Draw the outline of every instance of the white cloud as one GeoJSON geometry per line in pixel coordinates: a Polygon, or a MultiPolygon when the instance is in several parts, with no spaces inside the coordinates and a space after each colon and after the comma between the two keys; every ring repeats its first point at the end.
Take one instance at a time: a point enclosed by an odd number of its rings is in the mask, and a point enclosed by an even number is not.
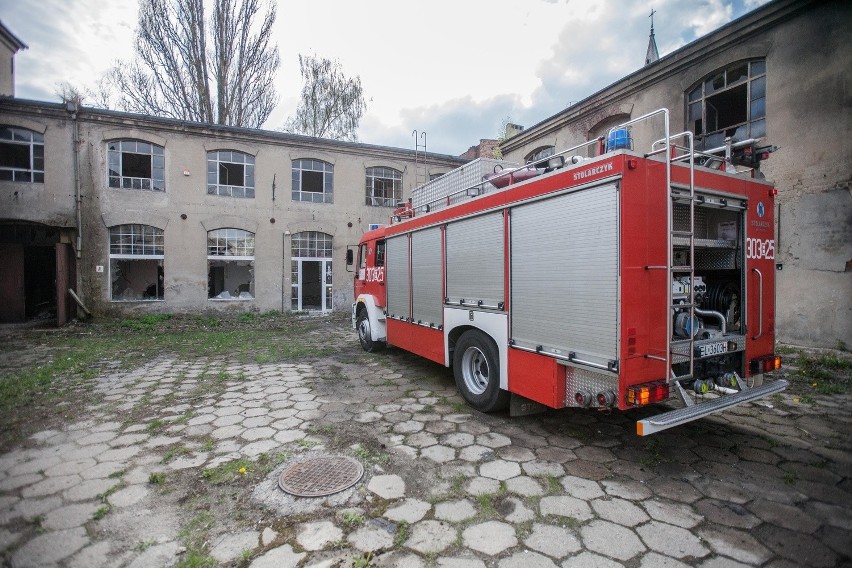
{"type": "MultiPolygon", "coordinates": [[[[397,0],[372,0],[366,3],[347,0],[328,0],[322,3],[279,3],[275,34],[283,62],[276,83],[280,102],[265,126],[277,129],[296,107],[301,86],[297,55],[311,53],[339,59],[347,75],[360,75],[369,103],[358,136],[366,143],[413,148],[412,130],[427,131],[428,150],[457,155],[483,138],[495,137],[504,118],[529,126],[642,67],[648,39],[650,5],[633,0],[532,0],[522,3],[505,0],[434,0],[402,10],[397,0]]],[[[90,88],[115,59],[131,57],[137,5],[129,0],[44,0],[24,3],[13,0],[0,0],[3,22],[31,48],[17,55],[18,97],[54,100],[55,84],[63,81],[90,88]]],[[[766,0],[654,0],[656,41],[663,55],[724,24],[766,0]]]]}

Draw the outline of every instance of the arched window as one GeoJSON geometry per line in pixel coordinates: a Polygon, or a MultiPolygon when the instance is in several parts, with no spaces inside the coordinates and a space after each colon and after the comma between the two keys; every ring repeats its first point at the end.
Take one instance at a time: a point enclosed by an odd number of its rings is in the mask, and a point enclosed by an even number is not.
{"type": "Polygon", "coordinates": [[[231,228],[221,228],[208,231],[207,243],[208,273],[208,298],[220,300],[245,300],[254,298],[254,286],[255,234],[241,229],[231,228]]]}
{"type": "Polygon", "coordinates": [[[111,301],[164,300],[164,234],[162,229],[144,224],[126,224],[110,227],[109,232],[109,244],[111,301]]]}
{"type": "Polygon", "coordinates": [[[164,174],[164,148],[155,144],[139,140],[120,140],[107,143],[108,155],[108,187],[117,188],[160,191],[165,191],[164,174]]]}
{"type": "Polygon", "coordinates": [[[237,151],[226,150],[208,151],[208,165],[207,170],[208,194],[244,198],[255,198],[255,156],[237,151]]]}
{"type": "Polygon", "coordinates": [[[295,311],[327,311],[333,308],[333,277],[332,262],[333,240],[332,235],[314,231],[304,231],[291,235],[291,309],[295,311]]]}
{"type": "Polygon", "coordinates": [[[402,174],[400,171],[386,167],[370,167],[366,169],[366,204],[372,206],[394,207],[402,198],[402,174]]]}
{"type": "Polygon", "coordinates": [[[19,127],[0,126],[0,180],[36,183],[44,183],[44,139],[43,134],[19,127]]]}
{"type": "MultiPolygon", "coordinates": [[[[542,146],[537,148],[528,154],[525,158],[525,162],[529,163],[538,161],[553,155],[555,152],[555,146],[542,146]]],[[[539,167],[543,167],[547,164],[542,163],[536,165],[539,167]]]]}
{"type": "Polygon", "coordinates": [[[687,120],[687,128],[696,135],[696,145],[698,149],[706,150],[722,146],[726,137],[730,136],[736,141],[763,137],[766,133],[766,61],[762,59],[734,63],[707,76],[686,92],[687,120]]]}
{"type": "Polygon", "coordinates": [[[293,160],[292,171],[292,200],[297,201],[304,201],[318,203],[333,203],[333,165],[319,160],[307,159],[293,160]]]}

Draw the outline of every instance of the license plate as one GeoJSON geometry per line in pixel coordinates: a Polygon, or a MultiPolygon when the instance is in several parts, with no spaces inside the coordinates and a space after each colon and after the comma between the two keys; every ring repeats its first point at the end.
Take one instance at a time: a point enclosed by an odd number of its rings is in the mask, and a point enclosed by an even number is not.
{"type": "Polygon", "coordinates": [[[705,344],[697,346],[698,356],[702,358],[726,353],[728,350],[727,341],[722,341],[720,342],[705,344]]]}

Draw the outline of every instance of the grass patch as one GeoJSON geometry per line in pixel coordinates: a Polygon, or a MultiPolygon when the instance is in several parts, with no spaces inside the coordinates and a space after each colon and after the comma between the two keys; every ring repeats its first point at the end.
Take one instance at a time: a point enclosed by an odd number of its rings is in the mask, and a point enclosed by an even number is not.
{"type": "Polygon", "coordinates": [[[104,504],[97,509],[93,515],[93,520],[101,520],[110,512],[111,508],[108,504],[104,504]]]}
{"type": "Polygon", "coordinates": [[[386,464],[390,461],[390,457],[388,454],[379,452],[373,452],[368,448],[360,444],[359,444],[354,447],[353,451],[358,458],[371,464],[386,464]]]}
{"type": "Polygon", "coordinates": [[[159,419],[155,419],[148,423],[147,422],[145,429],[150,434],[155,434],[161,432],[165,427],[167,423],[159,419]]]}
{"type": "Polygon", "coordinates": [[[364,517],[360,514],[356,512],[352,511],[345,511],[342,516],[342,520],[344,524],[349,527],[354,527],[362,525],[365,521],[364,517]]]}
{"type": "Polygon", "coordinates": [[[173,317],[171,314],[147,314],[138,317],[123,319],[120,323],[121,326],[135,331],[149,331],[156,327],[160,324],[169,320],[173,317]]]}
{"type": "Polygon", "coordinates": [[[408,522],[404,521],[400,521],[397,527],[396,533],[394,535],[394,546],[399,547],[403,546],[409,537],[410,530],[408,522]]]}
{"type": "Polygon", "coordinates": [[[179,446],[170,449],[165,453],[161,463],[168,463],[177,457],[188,454],[193,453],[191,449],[183,446],[179,446]]]}
{"type": "Polygon", "coordinates": [[[202,471],[201,476],[209,483],[213,485],[219,485],[227,483],[231,483],[245,477],[252,472],[255,467],[255,463],[248,459],[243,458],[222,464],[213,468],[207,468],[202,471]]]}
{"type": "Polygon", "coordinates": [[[791,378],[806,390],[824,395],[843,394],[852,392],[852,358],[830,353],[809,354],[800,350],[795,356],[791,357],[791,364],[797,368],[796,372],[791,378]]]}
{"type": "Polygon", "coordinates": [[[149,476],[148,483],[152,485],[161,485],[165,484],[166,479],[166,475],[161,472],[152,472],[149,476]]]}

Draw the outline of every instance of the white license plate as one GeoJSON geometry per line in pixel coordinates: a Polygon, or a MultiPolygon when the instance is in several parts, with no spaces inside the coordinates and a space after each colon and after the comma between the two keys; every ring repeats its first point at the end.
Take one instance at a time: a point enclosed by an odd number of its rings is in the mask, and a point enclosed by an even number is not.
{"type": "Polygon", "coordinates": [[[704,344],[697,347],[698,352],[698,356],[702,358],[705,357],[717,355],[725,353],[728,351],[727,346],[727,342],[724,341],[720,342],[712,343],[708,344],[704,344]]]}

